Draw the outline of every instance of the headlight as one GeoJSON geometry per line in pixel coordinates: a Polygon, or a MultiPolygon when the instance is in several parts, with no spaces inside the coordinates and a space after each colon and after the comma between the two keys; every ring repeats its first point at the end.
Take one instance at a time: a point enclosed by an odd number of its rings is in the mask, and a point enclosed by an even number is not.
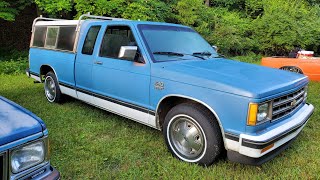
{"type": "Polygon", "coordinates": [[[21,171],[36,165],[44,161],[45,157],[45,146],[43,141],[40,141],[33,143],[19,148],[12,151],[11,154],[11,168],[13,173],[17,173],[21,171]]]}
{"type": "Polygon", "coordinates": [[[247,125],[253,126],[267,119],[269,110],[269,103],[258,104],[256,103],[250,103],[249,106],[248,114],[247,125]]]}
{"type": "Polygon", "coordinates": [[[260,122],[266,119],[268,114],[268,110],[269,104],[267,103],[263,103],[265,104],[262,104],[258,106],[257,121],[260,122]]]}

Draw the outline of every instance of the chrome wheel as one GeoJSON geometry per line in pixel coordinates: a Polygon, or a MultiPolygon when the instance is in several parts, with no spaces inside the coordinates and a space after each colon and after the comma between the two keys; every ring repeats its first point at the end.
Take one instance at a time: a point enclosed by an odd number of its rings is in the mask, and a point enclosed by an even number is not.
{"type": "Polygon", "coordinates": [[[47,96],[48,101],[53,102],[55,100],[56,96],[56,86],[54,80],[51,76],[47,76],[45,79],[44,86],[45,92],[46,98],[47,96]]]}
{"type": "Polygon", "coordinates": [[[279,69],[283,70],[297,73],[302,74],[303,74],[301,70],[299,68],[295,67],[285,66],[287,67],[282,67],[279,69]]]}
{"type": "Polygon", "coordinates": [[[180,158],[186,161],[193,162],[198,161],[204,154],[206,145],[205,136],[205,135],[200,125],[192,118],[186,115],[178,115],[174,117],[173,117],[170,122],[168,128],[168,135],[169,143],[172,148],[180,158]]]}

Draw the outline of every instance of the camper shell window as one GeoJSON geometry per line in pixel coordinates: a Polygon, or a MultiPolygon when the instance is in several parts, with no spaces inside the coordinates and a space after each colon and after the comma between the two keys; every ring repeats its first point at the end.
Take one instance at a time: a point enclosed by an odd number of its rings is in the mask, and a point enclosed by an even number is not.
{"type": "Polygon", "coordinates": [[[47,29],[47,33],[46,37],[45,46],[46,48],[55,49],[56,47],[58,34],[59,32],[59,27],[48,27],[47,29]]]}
{"type": "Polygon", "coordinates": [[[33,39],[32,47],[39,47],[47,49],[51,49],[69,51],[73,51],[74,44],[75,42],[76,31],[76,26],[36,26],[35,29],[33,39]]]}

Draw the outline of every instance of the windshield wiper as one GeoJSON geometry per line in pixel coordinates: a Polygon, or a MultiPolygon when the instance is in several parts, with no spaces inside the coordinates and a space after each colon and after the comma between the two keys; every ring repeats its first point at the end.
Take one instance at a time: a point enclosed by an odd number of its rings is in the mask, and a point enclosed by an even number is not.
{"type": "Polygon", "coordinates": [[[214,58],[225,58],[225,56],[220,54],[218,54],[218,56],[211,57],[214,58]]]}
{"type": "Polygon", "coordinates": [[[184,56],[184,54],[175,52],[153,52],[153,54],[163,55],[176,56],[184,56]]]}
{"type": "Polygon", "coordinates": [[[205,58],[201,56],[200,56],[197,54],[187,54],[175,52],[153,52],[153,54],[163,55],[176,56],[180,56],[181,57],[187,55],[193,56],[201,59],[205,60],[205,58]]]}
{"type": "Polygon", "coordinates": [[[194,52],[193,55],[197,55],[210,56],[213,54],[209,52],[194,52]]]}

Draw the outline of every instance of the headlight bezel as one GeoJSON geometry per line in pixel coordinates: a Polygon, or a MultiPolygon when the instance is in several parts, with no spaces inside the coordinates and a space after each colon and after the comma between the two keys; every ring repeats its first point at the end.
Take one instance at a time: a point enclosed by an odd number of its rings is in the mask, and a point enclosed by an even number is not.
{"type": "Polygon", "coordinates": [[[247,125],[250,126],[254,126],[259,125],[266,122],[271,120],[270,117],[272,106],[271,108],[272,104],[271,101],[264,101],[266,102],[256,103],[249,103],[248,113],[247,118],[247,125]],[[264,106],[266,106],[265,114],[266,112],[266,114],[264,118],[260,120],[258,120],[259,113],[259,109],[264,106]]]}
{"type": "Polygon", "coordinates": [[[31,168],[37,166],[41,164],[45,164],[45,163],[49,162],[48,146],[49,144],[48,138],[47,136],[40,139],[38,139],[22,144],[9,150],[8,157],[9,168],[11,173],[14,174],[18,174],[24,171],[26,171],[31,168]],[[42,161],[35,163],[30,166],[25,167],[18,170],[19,171],[14,171],[14,170],[12,166],[12,156],[15,152],[20,150],[24,148],[25,147],[30,146],[37,143],[42,143],[43,147],[44,154],[43,157],[42,161]]]}

